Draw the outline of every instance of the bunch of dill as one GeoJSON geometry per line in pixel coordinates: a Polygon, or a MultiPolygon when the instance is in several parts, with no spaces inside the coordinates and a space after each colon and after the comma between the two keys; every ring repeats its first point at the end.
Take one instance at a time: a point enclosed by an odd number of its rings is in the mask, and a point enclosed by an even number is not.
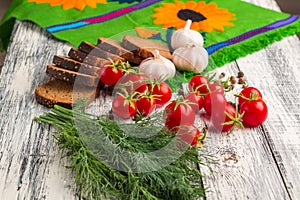
{"type": "MultiPolygon", "coordinates": [[[[171,136],[162,128],[157,134],[145,138],[137,137],[124,131],[126,128],[120,128],[120,125],[106,116],[94,116],[75,109],[69,109],[57,105],[53,109],[34,120],[55,126],[58,130],[55,137],[61,149],[71,160],[70,168],[74,171],[75,178],[75,182],[78,187],[78,195],[87,199],[135,199],[163,199],[190,200],[205,196],[205,190],[203,186],[201,173],[199,169],[199,165],[208,165],[213,161],[213,157],[208,153],[204,151],[198,150],[194,147],[190,147],[183,151],[177,151],[178,146],[171,136]],[[150,152],[157,152],[164,147],[164,155],[152,154],[150,152]]],[[[139,123],[140,127],[153,127],[155,123],[145,120],[146,123],[139,123]]],[[[130,130],[138,130],[137,126],[130,130]]]]}

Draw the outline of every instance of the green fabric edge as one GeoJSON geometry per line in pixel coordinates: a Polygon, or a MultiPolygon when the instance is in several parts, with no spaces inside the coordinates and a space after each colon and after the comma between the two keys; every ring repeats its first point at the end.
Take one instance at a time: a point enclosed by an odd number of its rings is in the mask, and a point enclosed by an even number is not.
{"type": "MultiPolygon", "coordinates": [[[[42,21],[37,21],[34,15],[25,14],[18,11],[25,9],[30,10],[30,7],[34,6],[39,8],[39,10],[45,10],[45,12],[49,12],[53,14],[58,13],[62,10],[61,6],[57,6],[51,7],[47,3],[37,4],[33,2],[27,2],[27,0],[14,0],[0,21],[0,29],[7,29],[4,31],[0,31],[0,51],[4,51],[7,50],[10,41],[10,37],[13,30],[14,24],[17,18],[22,21],[28,21],[32,22],[36,24],[44,29],[52,25],[46,24],[42,21]]],[[[95,9],[88,7],[83,11],[79,11],[75,9],[71,9],[64,11],[74,17],[72,17],[67,20],[71,21],[75,21],[79,19],[91,17],[96,15],[99,10],[104,9],[100,7],[95,9]]],[[[110,6],[105,5],[107,12],[122,8],[129,5],[125,3],[120,5],[118,2],[109,2],[110,6]]],[[[52,34],[55,38],[65,41],[69,41],[64,37],[58,37],[54,34],[52,34]]],[[[57,24],[62,23],[58,20],[51,22],[57,24]]],[[[72,41],[68,43],[72,44],[72,41]]]]}
{"type": "Polygon", "coordinates": [[[13,27],[15,23],[15,19],[11,19],[5,22],[5,27],[9,30],[5,31],[1,31],[0,34],[0,52],[8,50],[7,49],[10,41],[12,30],[13,32],[13,27]]]}
{"type": "Polygon", "coordinates": [[[24,1],[22,0],[14,0],[10,5],[0,21],[0,26],[1,28],[5,27],[9,30],[5,31],[0,31],[0,52],[2,51],[6,51],[8,47],[10,40],[11,32],[12,34],[14,24],[16,19],[14,18],[10,18],[11,13],[17,8],[22,6],[22,5],[24,1]]]}
{"type": "MultiPolygon", "coordinates": [[[[300,32],[300,20],[298,20],[292,24],[264,33],[264,35],[259,35],[252,38],[246,40],[241,43],[230,46],[219,50],[210,56],[212,61],[209,65],[205,71],[210,71],[216,68],[216,67],[220,67],[229,62],[231,62],[239,58],[244,57],[247,55],[262,49],[266,47],[273,42],[278,41],[282,39],[287,36],[295,34],[300,32]]],[[[0,50],[7,49],[8,45],[9,45],[10,39],[9,35],[11,34],[15,20],[15,18],[8,19],[4,16],[0,25],[9,29],[8,31],[4,31],[0,32],[0,50]],[[1,38],[5,38],[5,40],[1,41],[1,38]]],[[[59,34],[53,34],[57,39],[65,40],[63,36],[59,34]]],[[[10,8],[6,14],[7,16],[14,10],[10,8]]],[[[11,8],[15,6],[12,5],[11,8]]],[[[16,0],[21,1],[23,0],[16,0]]]]}
{"type": "Polygon", "coordinates": [[[277,41],[279,41],[288,36],[294,35],[298,33],[300,33],[300,19],[298,19],[298,20],[291,24],[268,32],[261,35],[254,36],[253,38],[246,40],[245,40],[241,43],[236,44],[219,50],[211,55],[210,56],[212,59],[214,63],[209,65],[206,69],[205,71],[211,71],[214,65],[218,67],[220,67],[227,63],[231,62],[238,59],[246,56],[260,50],[277,41]]]}

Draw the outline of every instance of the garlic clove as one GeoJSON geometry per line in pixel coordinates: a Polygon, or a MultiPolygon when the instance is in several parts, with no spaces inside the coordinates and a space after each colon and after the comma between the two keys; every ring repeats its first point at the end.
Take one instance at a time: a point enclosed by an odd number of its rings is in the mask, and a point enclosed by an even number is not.
{"type": "Polygon", "coordinates": [[[191,45],[186,45],[185,47],[181,47],[176,49],[172,54],[173,58],[172,57],[173,62],[178,70],[188,71],[192,71],[198,73],[202,72],[207,66],[208,64],[208,60],[209,56],[207,52],[203,47],[191,45]]]}
{"type": "Polygon", "coordinates": [[[176,69],[175,66],[172,61],[171,61],[164,57],[160,55],[158,50],[155,50],[151,53],[155,56],[142,61],[142,62],[139,67],[139,72],[146,75],[148,78],[153,79],[164,81],[165,80],[174,77],[176,73],[176,69]]]}
{"type": "Polygon", "coordinates": [[[192,20],[188,19],[186,22],[185,27],[181,29],[176,30],[173,34],[171,38],[171,46],[174,50],[180,47],[183,47],[188,44],[191,45],[199,46],[203,47],[204,43],[204,40],[202,36],[199,32],[190,29],[192,22],[192,20]]]}

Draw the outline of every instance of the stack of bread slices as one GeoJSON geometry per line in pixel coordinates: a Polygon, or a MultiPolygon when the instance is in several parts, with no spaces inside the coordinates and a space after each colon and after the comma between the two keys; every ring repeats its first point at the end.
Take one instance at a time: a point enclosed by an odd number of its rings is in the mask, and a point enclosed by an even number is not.
{"type": "Polygon", "coordinates": [[[50,108],[57,104],[67,107],[72,107],[75,103],[77,99],[88,99],[86,106],[99,96],[99,89],[101,84],[99,78],[100,69],[105,66],[111,64],[111,61],[127,61],[133,65],[137,66],[145,59],[153,56],[152,51],[156,49],[160,51],[160,54],[167,58],[171,59],[171,54],[167,45],[163,43],[152,40],[144,39],[136,36],[124,35],[122,42],[108,38],[99,38],[96,46],[87,42],[83,42],[76,48],[71,48],[67,56],[63,56],[55,55],[53,59],[53,64],[47,66],[45,73],[53,79],[37,87],[35,91],[35,95],[37,102],[50,108]]]}

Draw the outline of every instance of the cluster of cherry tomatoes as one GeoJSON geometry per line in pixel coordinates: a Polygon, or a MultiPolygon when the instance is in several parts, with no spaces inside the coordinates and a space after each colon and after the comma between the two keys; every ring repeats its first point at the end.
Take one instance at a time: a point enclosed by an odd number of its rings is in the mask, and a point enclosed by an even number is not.
{"type": "Polygon", "coordinates": [[[131,73],[126,73],[115,87],[115,91],[116,95],[112,103],[112,110],[119,118],[124,119],[132,118],[133,119],[140,117],[146,117],[154,111],[156,107],[163,107],[172,97],[172,90],[166,82],[149,80],[144,76],[133,72],[131,73]]]}
{"type": "Polygon", "coordinates": [[[112,104],[112,110],[116,117],[123,119],[131,119],[136,120],[148,116],[158,108],[163,111],[163,119],[167,130],[174,134],[177,134],[179,140],[192,145],[196,144],[201,134],[199,130],[194,126],[195,116],[194,110],[192,109],[193,103],[180,97],[175,100],[171,100],[173,95],[170,87],[165,81],[160,81],[150,80],[141,75],[134,73],[126,73],[115,87],[116,94],[112,104]]]}
{"type": "Polygon", "coordinates": [[[198,106],[194,108],[195,111],[199,111],[203,108],[205,112],[210,118],[215,128],[221,131],[226,132],[231,132],[235,126],[243,127],[246,126],[251,126],[253,127],[261,125],[266,119],[268,114],[268,110],[267,106],[264,101],[261,93],[257,88],[251,87],[247,87],[243,89],[240,93],[235,95],[238,99],[234,105],[231,103],[227,102],[224,89],[222,85],[217,83],[210,83],[207,78],[203,76],[198,75],[193,77],[190,81],[188,85],[190,92],[186,99],[198,106]]]}
{"type": "Polygon", "coordinates": [[[178,135],[179,138],[192,145],[196,145],[199,138],[202,134],[195,125],[196,114],[205,112],[210,118],[214,127],[223,132],[231,132],[235,126],[257,126],[263,123],[266,119],[268,114],[268,110],[266,105],[262,98],[261,92],[257,89],[253,87],[248,87],[244,89],[238,94],[236,94],[237,102],[234,106],[226,101],[224,88],[221,84],[215,83],[210,83],[207,77],[199,75],[192,77],[188,84],[188,94],[184,96],[180,96],[176,99],[172,99],[172,93],[171,89],[167,83],[162,81],[155,81],[147,79],[143,76],[135,73],[126,73],[116,86],[116,95],[112,103],[112,110],[115,115],[122,119],[134,119],[147,116],[154,112],[155,108],[162,108],[163,112],[163,118],[166,130],[178,135]]]}

